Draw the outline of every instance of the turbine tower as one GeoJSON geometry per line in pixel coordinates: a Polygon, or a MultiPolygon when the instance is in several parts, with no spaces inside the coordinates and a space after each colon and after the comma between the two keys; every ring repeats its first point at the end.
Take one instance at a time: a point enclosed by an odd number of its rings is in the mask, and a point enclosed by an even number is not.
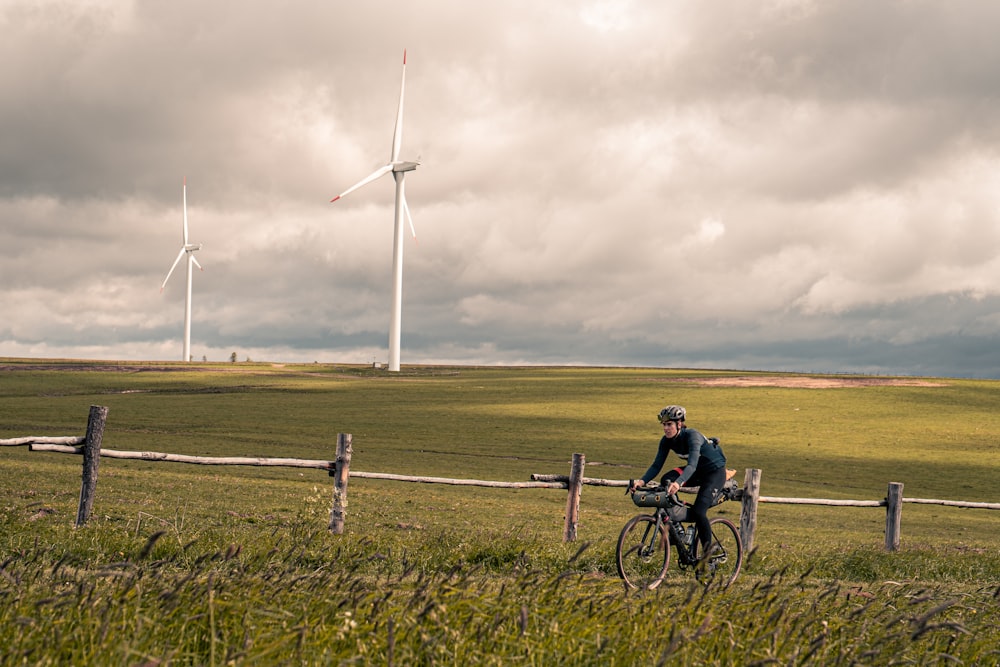
{"type": "Polygon", "coordinates": [[[395,206],[394,219],[392,308],[390,319],[389,346],[389,371],[399,372],[400,368],[400,355],[402,288],[403,237],[403,215],[408,220],[412,235],[416,237],[412,219],[405,197],[404,182],[405,173],[416,169],[419,163],[415,161],[400,161],[399,155],[402,138],[402,127],[404,103],[406,53],[404,49],[401,86],[391,151],[390,161],[371,174],[332,199],[331,203],[386,174],[391,172],[395,181],[395,206]]]}
{"type": "Polygon", "coordinates": [[[183,200],[183,228],[182,247],[160,288],[161,294],[179,261],[186,256],[186,272],[187,276],[186,289],[185,312],[184,330],[183,361],[188,362],[191,358],[190,350],[192,287],[193,265],[197,265],[200,270],[204,270],[194,256],[194,252],[202,248],[202,244],[189,244],[188,222],[186,200],[186,177],[184,177],[182,194],[183,200]]]}

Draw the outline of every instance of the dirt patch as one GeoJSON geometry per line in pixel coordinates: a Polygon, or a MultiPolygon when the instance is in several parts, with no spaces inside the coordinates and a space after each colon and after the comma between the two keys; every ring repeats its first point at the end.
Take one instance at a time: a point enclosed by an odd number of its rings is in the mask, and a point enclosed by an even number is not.
{"type": "Polygon", "coordinates": [[[665,378],[660,381],[696,384],[706,386],[735,387],[770,387],[820,389],[856,387],[897,386],[932,387],[944,387],[947,383],[916,379],[903,378],[847,377],[841,378],[831,377],[776,376],[733,376],[729,377],[681,378],[665,378]]]}

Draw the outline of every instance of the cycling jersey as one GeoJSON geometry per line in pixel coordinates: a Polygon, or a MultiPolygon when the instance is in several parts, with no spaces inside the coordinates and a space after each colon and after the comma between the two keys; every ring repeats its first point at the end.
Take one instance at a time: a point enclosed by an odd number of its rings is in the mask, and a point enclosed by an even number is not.
{"type": "Polygon", "coordinates": [[[650,467],[642,477],[643,483],[647,483],[659,473],[671,450],[687,462],[682,473],[676,480],[678,484],[682,485],[697,473],[704,475],[725,467],[726,459],[716,439],[707,439],[697,430],[683,427],[674,438],[668,439],[665,435],[661,438],[656,456],[650,467]]]}

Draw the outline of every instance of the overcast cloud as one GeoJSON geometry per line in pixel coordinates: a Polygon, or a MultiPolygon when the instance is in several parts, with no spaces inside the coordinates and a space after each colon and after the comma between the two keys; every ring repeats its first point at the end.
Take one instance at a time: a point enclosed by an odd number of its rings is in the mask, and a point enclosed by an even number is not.
{"type": "Polygon", "coordinates": [[[402,157],[422,162],[405,182],[419,242],[406,239],[401,363],[628,365],[1000,377],[1000,39],[1000,4],[976,1],[771,1],[410,2],[0,0],[0,356],[176,361],[182,356],[184,276],[179,268],[162,295],[158,289],[181,245],[181,180],[186,177],[191,241],[204,244],[194,279],[193,358],[368,363],[387,359],[394,189],[388,176],[332,205],[329,199],[388,160],[404,49],[408,55],[402,157]]]}

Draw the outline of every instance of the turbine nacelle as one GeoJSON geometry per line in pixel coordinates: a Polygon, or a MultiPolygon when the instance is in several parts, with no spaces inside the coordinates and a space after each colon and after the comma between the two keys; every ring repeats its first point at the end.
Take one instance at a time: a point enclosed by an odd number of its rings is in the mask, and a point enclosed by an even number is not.
{"type": "Polygon", "coordinates": [[[399,161],[391,163],[393,173],[412,171],[416,169],[419,166],[420,162],[414,162],[399,161]]]}

